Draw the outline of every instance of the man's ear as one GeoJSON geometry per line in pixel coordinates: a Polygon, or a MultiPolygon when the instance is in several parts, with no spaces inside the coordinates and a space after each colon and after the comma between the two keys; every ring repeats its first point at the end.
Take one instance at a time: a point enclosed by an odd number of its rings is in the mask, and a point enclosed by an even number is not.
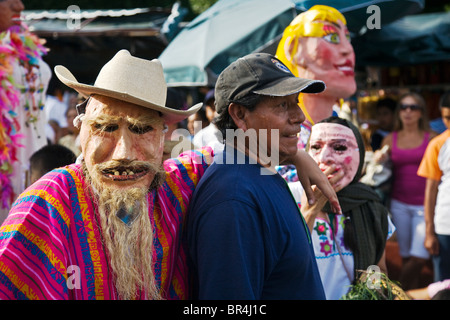
{"type": "Polygon", "coordinates": [[[247,108],[239,104],[233,103],[232,101],[228,107],[228,111],[230,116],[233,120],[235,124],[238,128],[243,130],[244,132],[247,131],[246,116],[249,111],[247,108]]]}

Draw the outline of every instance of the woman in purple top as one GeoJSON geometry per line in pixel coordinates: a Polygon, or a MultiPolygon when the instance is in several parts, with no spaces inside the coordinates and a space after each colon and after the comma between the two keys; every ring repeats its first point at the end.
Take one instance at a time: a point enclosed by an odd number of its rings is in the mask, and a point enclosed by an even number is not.
{"type": "Polygon", "coordinates": [[[389,155],[393,164],[393,176],[390,208],[393,220],[397,230],[397,238],[401,257],[403,261],[403,265],[399,280],[405,290],[417,288],[418,275],[429,256],[424,246],[425,227],[424,206],[425,179],[417,175],[418,168],[429,140],[437,135],[429,129],[425,100],[417,93],[407,93],[400,98],[395,114],[395,120],[394,131],[383,139],[382,146],[389,145],[389,155]]]}

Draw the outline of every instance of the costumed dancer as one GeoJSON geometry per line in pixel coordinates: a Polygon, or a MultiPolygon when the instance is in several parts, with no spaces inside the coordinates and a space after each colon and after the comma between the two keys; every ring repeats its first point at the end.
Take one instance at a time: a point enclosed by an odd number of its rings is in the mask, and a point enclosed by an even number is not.
{"type": "Polygon", "coordinates": [[[385,245],[387,240],[396,229],[388,217],[388,211],[381,201],[380,197],[368,186],[359,182],[364,162],[365,151],[363,139],[357,127],[347,120],[336,117],[330,117],[319,122],[312,127],[311,138],[307,150],[320,167],[330,178],[330,182],[334,185],[342,210],[343,215],[337,215],[332,212],[326,200],[318,195],[316,204],[310,206],[305,199],[302,201],[301,210],[311,231],[316,259],[327,299],[339,299],[349,291],[350,287],[360,276],[360,271],[366,271],[368,267],[378,266],[381,272],[387,274],[387,270],[385,258],[385,245]]]}
{"type": "Polygon", "coordinates": [[[0,2],[0,81],[2,88],[0,96],[1,119],[0,134],[0,184],[1,188],[0,201],[0,224],[6,218],[11,204],[18,195],[25,188],[29,167],[29,157],[47,143],[45,131],[47,121],[43,111],[46,89],[51,76],[51,71],[49,67],[41,58],[48,51],[43,45],[43,40],[30,32],[26,25],[21,22],[20,15],[25,8],[20,0],[6,0],[0,2]]]}

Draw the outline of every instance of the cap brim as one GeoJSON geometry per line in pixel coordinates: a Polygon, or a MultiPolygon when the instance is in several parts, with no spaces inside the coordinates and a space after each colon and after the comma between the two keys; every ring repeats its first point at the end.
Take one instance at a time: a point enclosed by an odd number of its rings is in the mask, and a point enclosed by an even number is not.
{"type": "Polygon", "coordinates": [[[324,91],[326,87],[325,83],[323,81],[306,79],[295,77],[287,77],[283,79],[279,79],[264,86],[264,87],[257,90],[253,90],[252,92],[257,94],[273,96],[285,96],[301,92],[306,93],[319,93],[324,91]]]}
{"type": "Polygon", "coordinates": [[[202,107],[203,103],[199,103],[186,110],[178,110],[159,105],[139,98],[124,92],[120,92],[85,84],[79,83],[70,71],[65,66],[57,65],[54,69],[56,75],[61,82],[79,93],[86,98],[92,95],[96,94],[113,98],[131,103],[151,109],[160,112],[165,122],[169,124],[178,122],[183,120],[195,113],[202,107]]]}

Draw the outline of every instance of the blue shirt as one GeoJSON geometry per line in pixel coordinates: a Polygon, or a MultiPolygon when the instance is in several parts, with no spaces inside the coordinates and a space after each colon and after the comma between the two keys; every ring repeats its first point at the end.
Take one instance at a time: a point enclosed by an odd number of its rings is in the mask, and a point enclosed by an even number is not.
{"type": "MultiPolygon", "coordinates": [[[[227,147],[225,152],[234,153],[234,163],[219,164],[214,162],[206,171],[194,192],[188,215],[188,244],[194,279],[194,298],[205,299],[326,299],[317,267],[309,231],[296,203],[284,179],[278,174],[262,174],[260,165],[245,158],[246,164],[237,164],[236,149],[227,147]]],[[[222,154],[222,163],[227,162],[222,154]]]]}

